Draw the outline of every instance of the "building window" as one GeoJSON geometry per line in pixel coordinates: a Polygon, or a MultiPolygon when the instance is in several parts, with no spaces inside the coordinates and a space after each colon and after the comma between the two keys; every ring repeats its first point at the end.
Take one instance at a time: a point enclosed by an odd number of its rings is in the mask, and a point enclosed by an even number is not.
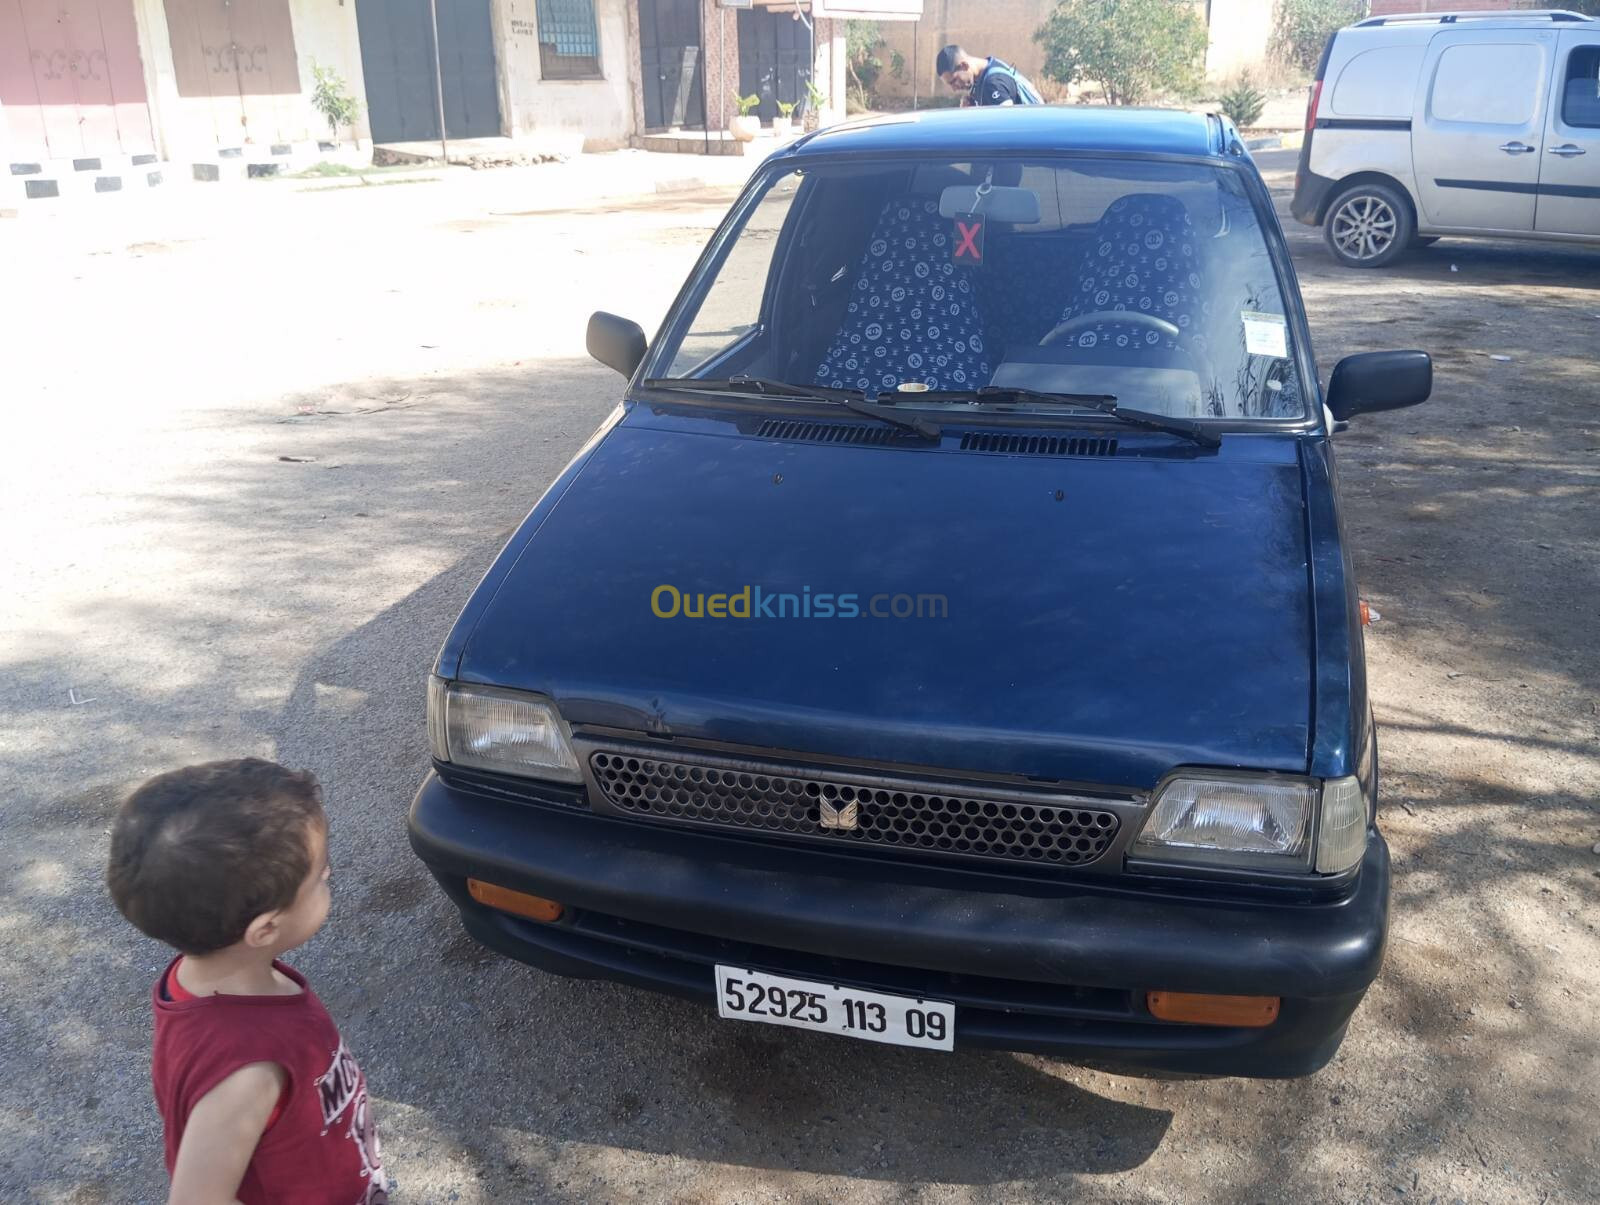
{"type": "Polygon", "coordinates": [[[598,34],[593,0],[537,0],[538,36],[542,79],[601,79],[598,34]]]}

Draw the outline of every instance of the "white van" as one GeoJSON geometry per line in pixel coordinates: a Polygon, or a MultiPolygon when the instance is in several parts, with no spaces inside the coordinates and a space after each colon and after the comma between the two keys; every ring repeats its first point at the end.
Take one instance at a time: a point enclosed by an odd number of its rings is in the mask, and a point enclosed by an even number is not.
{"type": "Polygon", "coordinates": [[[1299,221],[1323,227],[1328,248],[1339,262],[1352,267],[1382,267],[1407,250],[1445,236],[1469,235],[1600,242],[1600,21],[1570,11],[1435,13],[1371,18],[1331,35],[1310,94],[1291,211],[1299,221]]]}

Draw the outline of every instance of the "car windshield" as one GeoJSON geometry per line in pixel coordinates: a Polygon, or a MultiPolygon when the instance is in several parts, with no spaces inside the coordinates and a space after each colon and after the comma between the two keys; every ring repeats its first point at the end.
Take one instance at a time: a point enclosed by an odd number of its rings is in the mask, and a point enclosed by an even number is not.
{"type": "Polygon", "coordinates": [[[1240,171],[1216,165],[1064,156],[970,162],[930,159],[826,163],[770,172],[745,199],[650,355],[646,377],[720,379],[748,376],[800,386],[860,390],[867,398],[916,405],[918,392],[940,391],[924,405],[961,405],[960,395],[987,387],[1044,393],[1113,395],[1123,407],[1195,419],[1294,419],[1306,414],[1291,329],[1274,262],[1240,171]]]}

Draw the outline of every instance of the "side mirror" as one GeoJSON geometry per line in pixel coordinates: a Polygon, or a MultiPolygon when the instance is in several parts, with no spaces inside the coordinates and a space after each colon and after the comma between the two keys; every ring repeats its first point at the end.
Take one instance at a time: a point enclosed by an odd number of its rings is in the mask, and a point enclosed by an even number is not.
{"type": "Polygon", "coordinates": [[[647,339],[641,327],[634,322],[606,312],[594,312],[589,319],[586,336],[586,348],[594,359],[631,379],[647,352],[647,339]]]}
{"type": "Polygon", "coordinates": [[[1432,365],[1430,356],[1421,350],[1366,353],[1348,356],[1337,363],[1331,377],[1325,405],[1336,420],[1345,421],[1357,414],[1402,408],[1421,403],[1430,396],[1432,384],[1432,365]]]}

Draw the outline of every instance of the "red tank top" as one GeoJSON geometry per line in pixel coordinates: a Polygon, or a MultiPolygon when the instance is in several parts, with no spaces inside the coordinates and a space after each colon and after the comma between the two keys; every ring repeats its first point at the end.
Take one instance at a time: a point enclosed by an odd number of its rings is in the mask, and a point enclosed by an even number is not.
{"type": "Polygon", "coordinates": [[[156,1100],[164,1122],[166,1167],[171,1175],[190,1111],[211,1089],[238,1069],[256,1062],[277,1063],[287,1076],[282,1097],[254,1152],[236,1195],[242,1205],[275,1205],[282,1202],[310,1205],[387,1205],[387,1186],[363,1074],[345,1047],[333,1021],[301,975],[281,962],[273,965],[302,989],[294,996],[192,996],[177,985],[174,959],[152,990],[155,1027],[152,1075],[156,1100]]]}

